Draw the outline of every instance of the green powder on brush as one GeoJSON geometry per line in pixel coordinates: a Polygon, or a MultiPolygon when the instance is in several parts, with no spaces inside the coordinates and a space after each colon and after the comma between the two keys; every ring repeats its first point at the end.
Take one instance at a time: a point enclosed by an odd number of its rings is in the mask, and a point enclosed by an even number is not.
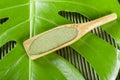
{"type": "Polygon", "coordinates": [[[48,32],[40,36],[36,39],[34,40],[30,46],[29,51],[30,54],[39,54],[49,51],[62,45],[74,39],[77,35],[78,31],[77,32],[76,28],[70,27],[66,27],[62,28],[58,28],[48,32]]]}

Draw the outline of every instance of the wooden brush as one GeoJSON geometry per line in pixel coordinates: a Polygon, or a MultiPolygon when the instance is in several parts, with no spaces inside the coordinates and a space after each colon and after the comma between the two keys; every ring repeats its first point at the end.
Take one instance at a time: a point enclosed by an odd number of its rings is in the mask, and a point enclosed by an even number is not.
{"type": "Polygon", "coordinates": [[[25,41],[24,42],[23,44],[26,51],[29,57],[33,60],[43,56],[49,54],[53,52],[69,45],[73,43],[82,37],[88,32],[95,28],[111,21],[115,20],[117,17],[118,16],[114,13],[110,14],[106,16],[100,18],[86,23],[78,24],[67,24],[60,26],[57,27],[42,33],[35,36],[25,41]]]}

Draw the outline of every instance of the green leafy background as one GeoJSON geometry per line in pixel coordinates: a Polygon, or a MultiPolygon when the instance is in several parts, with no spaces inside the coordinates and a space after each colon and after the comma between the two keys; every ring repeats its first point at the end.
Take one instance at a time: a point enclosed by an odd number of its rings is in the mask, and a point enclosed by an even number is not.
{"type": "MultiPolygon", "coordinates": [[[[64,11],[77,12],[85,16],[90,19],[90,20],[95,19],[113,12],[117,13],[118,17],[118,19],[117,20],[103,26],[102,27],[105,31],[113,37],[118,45],[120,46],[120,39],[119,16],[120,18],[119,4],[117,0],[98,0],[100,1],[92,0],[40,0],[16,0],[18,1],[12,0],[1,0],[0,3],[0,19],[6,17],[10,18],[9,19],[9,20],[3,24],[0,25],[0,46],[4,45],[6,42],[15,40],[17,43],[16,47],[6,56],[1,60],[0,61],[0,80],[84,80],[84,79],[78,70],[75,69],[71,64],[61,57],[54,53],[51,54],[38,59],[33,61],[30,60],[27,55],[23,47],[23,41],[33,36],[42,32],[63,24],[72,23],[72,22],[62,17],[57,13],[60,11],[64,11]]],[[[83,56],[91,65],[95,70],[99,76],[101,80],[113,80],[116,78],[119,68],[120,64],[119,61],[120,59],[119,54],[119,50],[118,50],[108,43],[95,35],[91,33],[89,33],[75,43],[70,46],[71,47],[83,56]]]]}

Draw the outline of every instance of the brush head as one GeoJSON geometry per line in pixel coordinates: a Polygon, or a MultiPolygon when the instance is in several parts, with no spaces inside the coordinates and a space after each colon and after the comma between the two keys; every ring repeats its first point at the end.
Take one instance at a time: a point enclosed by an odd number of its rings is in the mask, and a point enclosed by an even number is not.
{"type": "Polygon", "coordinates": [[[70,42],[71,41],[75,38],[76,38],[76,37],[78,33],[77,29],[73,27],[67,27],[63,26],[65,27],[59,27],[45,32],[40,34],[41,35],[38,35],[30,39],[29,39],[24,42],[24,45],[28,54],[29,54],[29,56],[41,55],[45,53],[55,49],[59,47],[60,47],[66,43],[70,42]],[[27,49],[26,47],[27,45],[27,49]]]}

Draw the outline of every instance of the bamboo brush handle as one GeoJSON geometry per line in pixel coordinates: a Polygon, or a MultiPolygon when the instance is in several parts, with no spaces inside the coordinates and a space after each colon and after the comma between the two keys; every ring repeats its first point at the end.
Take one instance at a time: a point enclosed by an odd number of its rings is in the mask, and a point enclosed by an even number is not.
{"type": "Polygon", "coordinates": [[[118,18],[117,17],[116,13],[112,13],[112,14],[102,17],[92,21],[85,23],[81,24],[83,25],[79,24],[78,25],[79,28],[85,30],[83,31],[88,32],[93,29],[104,24],[114,20],[118,18]],[[84,27],[83,28],[83,26],[84,26],[84,27]]]}
{"type": "Polygon", "coordinates": [[[81,24],[67,24],[60,26],[57,27],[45,32],[33,37],[32,38],[25,41],[24,42],[23,44],[28,55],[31,59],[35,59],[51,53],[62,48],[67,46],[73,43],[79,39],[83,36],[88,32],[93,29],[104,24],[114,20],[118,17],[117,16],[115,13],[112,13],[112,14],[105,16],[89,22],[81,24]],[[56,44],[52,45],[52,49],[49,45],[50,42],[50,45],[51,44],[55,42],[57,42],[56,44]],[[58,38],[63,39],[65,40],[57,40],[58,38]],[[68,37],[66,39],[66,36],[70,36],[68,37]],[[46,46],[48,46],[50,47],[46,48],[46,46]],[[56,37],[57,35],[57,39],[55,39],[56,37]],[[41,45],[40,44],[40,42],[42,42],[41,45]],[[36,42],[33,44],[31,43],[36,42]],[[47,43],[45,42],[49,42],[49,43],[47,43]],[[51,36],[53,37],[48,37],[51,36]],[[61,33],[62,31],[62,35],[61,33]],[[47,38],[46,36],[47,34],[47,38]],[[39,41],[39,45],[38,43],[39,41]],[[39,46],[37,46],[38,44],[39,46]],[[31,47],[32,45],[32,49],[31,47]],[[70,35],[71,34],[73,35],[70,35]],[[61,35],[63,36],[60,36],[61,35]],[[58,44],[59,43],[61,44],[58,44]]]}

